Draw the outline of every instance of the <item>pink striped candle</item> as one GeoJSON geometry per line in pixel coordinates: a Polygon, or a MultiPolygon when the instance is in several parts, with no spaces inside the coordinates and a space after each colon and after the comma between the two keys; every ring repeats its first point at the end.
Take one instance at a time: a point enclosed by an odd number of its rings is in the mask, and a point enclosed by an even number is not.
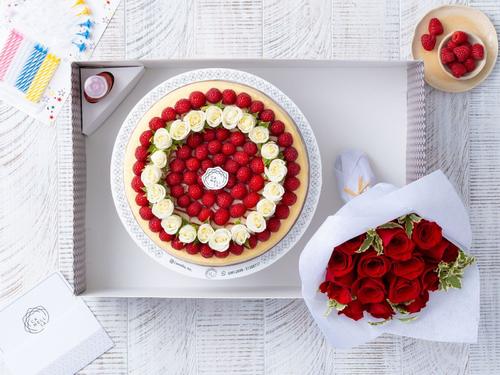
{"type": "Polygon", "coordinates": [[[12,29],[9,34],[0,54],[0,80],[4,80],[7,71],[24,37],[16,29],[12,29]]]}

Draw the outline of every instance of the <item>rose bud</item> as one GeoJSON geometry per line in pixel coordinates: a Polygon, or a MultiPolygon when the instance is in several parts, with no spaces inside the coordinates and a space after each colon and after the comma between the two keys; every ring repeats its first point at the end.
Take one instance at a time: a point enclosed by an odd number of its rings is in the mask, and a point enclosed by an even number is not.
{"type": "Polygon", "coordinates": [[[427,258],[429,258],[438,262],[441,261],[442,258],[445,251],[448,246],[449,242],[444,239],[441,241],[436,245],[429,249],[425,249],[421,248],[419,249],[422,254],[423,255],[427,258]]]}
{"type": "Polygon", "coordinates": [[[327,294],[329,299],[333,299],[342,304],[347,304],[352,301],[352,297],[350,292],[349,289],[342,286],[331,283],[328,288],[327,290],[327,294]]]}
{"type": "Polygon", "coordinates": [[[454,262],[458,256],[459,252],[459,250],[457,246],[448,241],[445,241],[449,243],[445,250],[442,257],[442,261],[449,263],[454,262]]]}
{"type": "Polygon", "coordinates": [[[421,278],[422,288],[426,290],[433,291],[438,290],[439,286],[439,278],[437,273],[435,270],[436,266],[430,266],[423,273],[421,278]]]}
{"type": "Polygon", "coordinates": [[[418,279],[409,280],[402,278],[394,277],[390,283],[388,297],[391,302],[396,304],[401,303],[407,302],[413,300],[417,298],[421,291],[420,284],[418,279]]]}
{"type": "Polygon", "coordinates": [[[390,260],[384,256],[378,256],[374,250],[370,249],[362,254],[358,263],[357,269],[358,277],[366,277],[379,278],[389,271],[390,267],[390,260]]]}
{"type": "Polygon", "coordinates": [[[362,304],[375,303],[385,300],[385,294],[386,292],[384,284],[380,279],[362,278],[364,279],[359,279],[354,283],[352,288],[352,292],[362,304]]]}
{"type": "Polygon", "coordinates": [[[390,304],[385,301],[383,301],[379,303],[370,304],[367,309],[367,310],[373,317],[377,318],[388,319],[392,317],[395,313],[390,304]]]}
{"type": "Polygon", "coordinates": [[[419,248],[424,249],[430,249],[438,244],[442,239],[442,230],[440,226],[436,223],[432,222],[422,219],[420,222],[415,224],[413,231],[412,238],[415,243],[419,248]]]}
{"type": "Polygon", "coordinates": [[[347,305],[344,309],[338,312],[338,315],[343,314],[352,319],[357,321],[363,317],[363,307],[361,303],[357,300],[354,300],[347,304],[347,305]]]}
{"type": "Polygon", "coordinates": [[[403,229],[399,228],[392,228],[388,229],[379,229],[377,232],[382,240],[384,249],[384,253],[386,256],[395,260],[407,260],[411,258],[413,250],[415,245],[408,237],[406,233],[403,229]]]}
{"type": "Polygon", "coordinates": [[[425,268],[425,264],[423,260],[419,257],[413,257],[411,259],[394,263],[393,268],[393,273],[397,276],[402,277],[408,279],[415,279],[423,273],[425,268]]]}
{"type": "Polygon", "coordinates": [[[321,283],[319,287],[319,291],[322,293],[326,293],[327,290],[329,285],[330,285],[330,282],[329,281],[325,281],[321,283]]]}
{"type": "Polygon", "coordinates": [[[331,271],[335,278],[337,276],[342,276],[350,272],[354,267],[354,263],[352,257],[340,251],[336,251],[334,250],[329,261],[328,266],[328,270],[332,270],[331,271]]]}
{"type": "Polygon", "coordinates": [[[362,234],[360,235],[355,237],[334,248],[334,250],[342,251],[346,254],[351,255],[355,253],[360,248],[366,237],[366,234],[362,234]]]}
{"type": "Polygon", "coordinates": [[[423,291],[414,301],[404,307],[409,313],[414,313],[418,312],[423,308],[425,307],[429,299],[429,294],[427,291],[423,291]]]}

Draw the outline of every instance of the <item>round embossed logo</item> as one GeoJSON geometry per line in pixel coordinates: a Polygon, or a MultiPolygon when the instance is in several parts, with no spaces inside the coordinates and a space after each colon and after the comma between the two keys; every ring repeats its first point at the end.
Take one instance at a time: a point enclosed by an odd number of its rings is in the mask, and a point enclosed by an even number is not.
{"type": "Polygon", "coordinates": [[[42,332],[45,328],[49,321],[49,314],[47,310],[42,306],[36,306],[38,307],[29,308],[23,317],[23,322],[25,331],[31,334],[36,334],[42,332]]]}
{"type": "Polygon", "coordinates": [[[218,167],[208,168],[202,176],[202,181],[205,187],[210,190],[217,190],[221,189],[225,187],[228,181],[229,176],[228,172],[224,171],[221,167],[217,166],[218,167]]]}

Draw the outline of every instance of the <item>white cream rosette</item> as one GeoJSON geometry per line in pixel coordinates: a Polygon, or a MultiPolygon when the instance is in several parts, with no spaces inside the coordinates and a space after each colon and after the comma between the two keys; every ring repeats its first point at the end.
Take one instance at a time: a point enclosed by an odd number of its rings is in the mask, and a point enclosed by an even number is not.
{"type": "Polygon", "coordinates": [[[206,223],[199,226],[197,233],[198,240],[202,243],[208,243],[215,231],[211,225],[207,223],[206,223]]]}
{"type": "Polygon", "coordinates": [[[172,139],[177,140],[181,140],[185,139],[188,135],[190,131],[190,128],[188,124],[181,120],[174,120],[170,126],[169,132],[172,139]]]}
{"type": "Polygon", "coordinates": [[[199,132],[203,130],[205,124],[206,116],[205,112],[204,112],[200,110],[192,110],[186,114],[183,119],[183,120],[189,127],[191,131],[195,132],[199,132]]]}
{"type": "Polygon", "coordinates": [[[264,159],[272,160],[273,159],[277,158],[279,154],[279,146],[273,141],[271,141],[264,144],[261,149],[261,154],[264,159]]]}
{"type": "Polygon", "coordinates": [[[164,150],[172,146],[172,139],[170,134],[168,130],[164,128],[160,128],[155,131],[153,138],[153,143],[157,149],[162,150],[164,150]]]}
{"type": "Polygon", "coordinates": [[[163,198],[165,199],[162,199],[156,203],[154,203],[152,207],[152,211],[153,215],[160,219],[164,219],[171,215],[173,215],[172,214],[174,210],[174,206],[173,202],[169,199],[167,198],[163,198]]]}
{"type": "Polygon", "coordinates": [[[252,114],[248,113],[244,113],[238,123],[238,129],[243,133],[247,134],[254,128],[256,124],[256,120],[254,116],[252,114]]]}
{"type": "Polygon", "coordinates": [[[263,215],[256,211],[251,211],[248,215],[246,219],[246,225],[249,230],[254,233],[259,233],[263,232],[266,228],[267,224],[265,219],[263,215]]]}
{"type": "Polygon", "coordinates": [[[141,173],[141,180],[146,187],[157,183],[160,179],[162,175],[162,170],[158,167],[154,165],[150,164],[151,165],[146,165],[141,173]]]}
{"type": "Polygon", "coordinates": [[[279,159],[275,159],[270,162],[269,166],[265,168],[265,174],[268,179],[273,182],[278,182],[282,181],[285,177],[287,173],[286,161],[279,159]]]}
{"type": "Polygon", "coordinates": [[[228,229],[222,228],[216,229],[209,241],[209,245],[213,250],[221,252],[228,250],[232,236],[231,237],[231,233],[228,229]]]}
{"type": "Polygon", "coordinates": [[[250,140],[257,144],[259,144],[266,143],[269,139],[269,131],[266,127],[262,126],[256,126],[249,132],[249,136],[250,140]]]}
{"type": "Polygon", "coordinates": [[[206,116],[206,121],[209,126],[214,128],[221,124],[222,120],[222,113],[223,115],[222,109],[217,106],[213,105],[209,105],[211,106],[208,106],[205,112],[206,116]]]}
{"type": "Polygon", "coordinates": [[[172,214],[166,218],[161,221],[161,225],[164,230],[167,234],[174,235],[177,233],[182,224],[182,218],[176,214],[172,214]]]}
{"type": "Polygon", "coordinates": [[[154,165],[159,168],[163,168],[166,166],[167,162],[167,157],[165,152],[161,150],[158,150],[153,153],[152,153],[150,157],[153,164],[154,165]]]}
{"type": "Polygon", "coordinates": [[[243,245],[248,239],[250,236],[250,234],[246,226],[242,224],[237,224],[231,227],[231,232],[232,240],[239,245],[243,245]]]}
{"type": "Polygon", "coordinates": [[[243,115],[242,111],[239,107],[231,105],[225,107],[222,112],[222,126],[227,129],[232,129],[236,128],[239,122],[243,115]]]}
{"type": "Polygon", "coordinates": [[[260,213],[263,217],[267,218],[272,216],[275,212],[276,206],[275,202],[272,201],[266,198],[262,198],[258,203],[256,207],[258,213],[260,213]]]}
{"type": "Polygon", "coordinates": [[[190,243],[194,242],[197,237],[197,231],[195,227],[190,224],[186,224],[180,228],[178,235],[179,240],[184,243],[190,243]]]}
{"type": "Polygon", "coordinates": [[[284,187],[280,184],[276,182],[269,182],[265,184],[262,195],[267,199],[268,199],[274,202],[277,202],[281,200],[283,195],[285,191],[284,187]]]}
{"type": "Polygon", "coordinates": [[[166,194],[166,190],[165,187],[159,184],[154,184],[147,187],[147,191],[146,195],[149,202],[154,204],[160,201],[165,198],[166,194]]]}

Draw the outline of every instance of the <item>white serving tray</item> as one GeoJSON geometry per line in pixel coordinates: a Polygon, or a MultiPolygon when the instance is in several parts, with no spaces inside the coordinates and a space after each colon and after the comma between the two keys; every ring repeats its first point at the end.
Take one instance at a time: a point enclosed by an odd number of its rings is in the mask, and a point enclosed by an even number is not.
{"type": "Polygon", "coordinates": [[[399,186],[422,175],[424,170],[425,150],[423,67],[421,62],[377,62],[230,60],[202,60],[180,61],[165,60],[161,61],[121,62],[74,62],[72,71],[73,85],[73,128],[59,130],[60,180],[60,224],[61,270],[75,287],[75,292],[90,296],[123,297],[240,298],[300,298],[300,281],[298,271],[298,259],[301,249],[323,220],[342,206],[333,176],[333,162],[338,153],[349,148],[363,149],[370,156],[376,175],[382,180],[399,186]],[[187,277],[171,271],[157,263],[138,248],[121,223],[113,203],[108,172],[114,140],[122,123],[133,106],[151,89],[168,78],[189,70],[208,67],[228,67],[250,72],[267,80],[279,88],[297,104],[311,124],[319,145],[323,167],[323,185],[318,208],[306,233],[293,249],[271,266],[254,274],[233,280],[204,280],[187,277]],[[143,65],[145,69],[142,79],[104,124],[87,138],[81,135],[81,106],[79,72],[80,67],[110,67],[143,65]]]}

